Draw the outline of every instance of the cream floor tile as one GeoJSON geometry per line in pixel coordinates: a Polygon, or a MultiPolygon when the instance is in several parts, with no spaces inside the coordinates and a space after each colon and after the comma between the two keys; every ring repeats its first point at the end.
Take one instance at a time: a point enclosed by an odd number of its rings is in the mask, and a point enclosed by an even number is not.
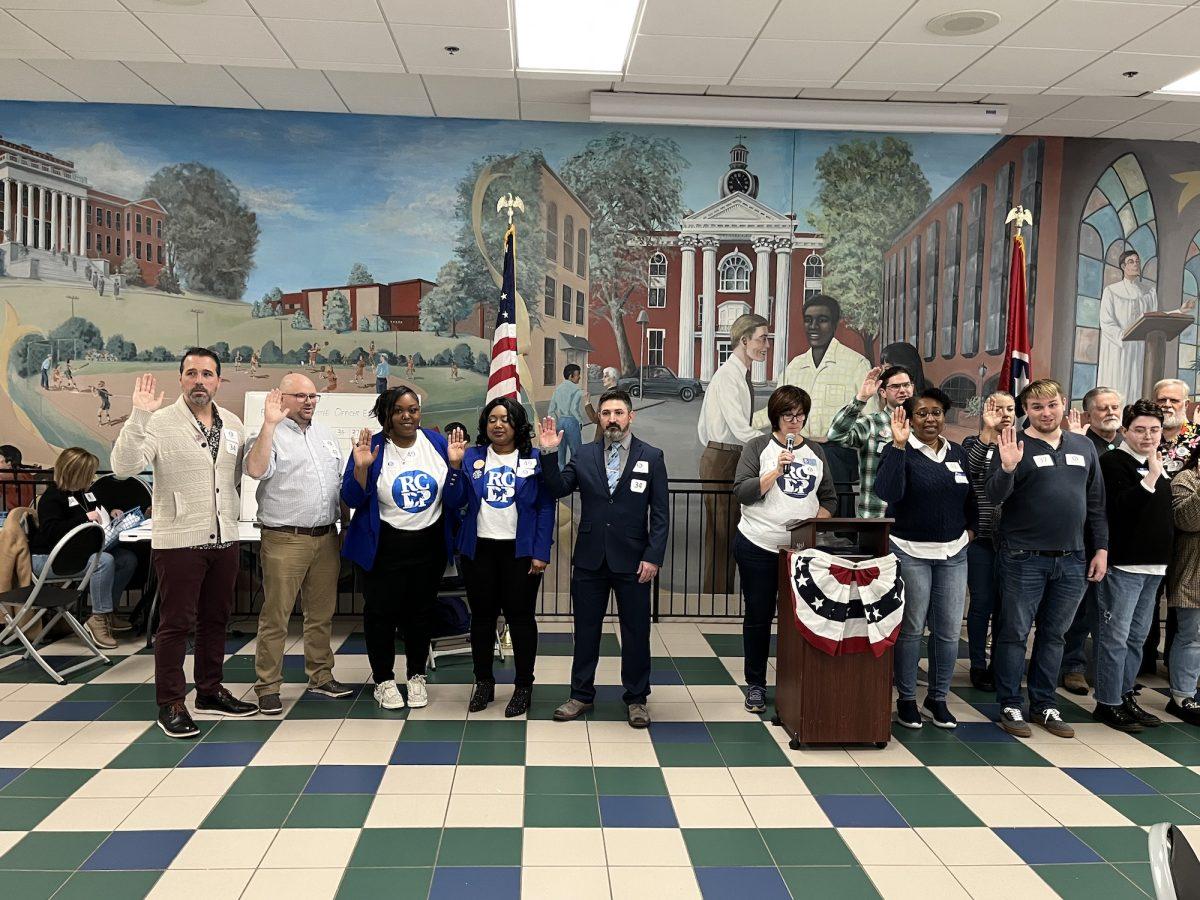
{"type": "Polygon", "coordinates": [[[654,685],[650,702],[652,706],[661,703],[695,703],[696,697],[687,685],[654,685]]]}
{"type": "Polygon", "coordinates": [[[202,829],[194,833],[171,864],[171,869],[256,869],[276,837],[278,829],[202,829]]]}
{"type": "Polygon", "coordinates": [[[150,728],[155,726],[150,722],[97,721],[89,723],[81,730],[68,740],[67,743],[114,743],[119,744],[123,747],[134,741],[150,728]]]}
{"type": "Polygon", "coordinates": [[[35,766],[37,762],[62,745],[55,743],[14,743],[0,745],[0,758],[4,759],[4,767],[23,768],[35,766]]]}
{"type": "Polygon", "coordinates": [[[1116,764],[1096,750],[1078,742],[1059,739],[1057,743],[1033,744],[1030,748],[1049,761],[1052,765],[1060,767],[1103,767],[1116,768],[1116,764]]]}
{"type": "Polygon", "coordinates": [[[663,774],[669,793],[672,797],[695,796],[737,796],[739,792],[729,770],[723,767],[668,767],[663,769],[663,774]]]}
{"type": "Polygon", "coordinates": [[[523,796],[493,796],[458,794],[452,793],[446,815],[446,827],[523,827],[523,796]]]}
{"type": "Polygon", "coordinates": [[[850,767],[858,765],[849,753],[840,747],[822,747],[808,746],[798,750],[791,750],[785,741],[781,746],[790,766],[803,767],[809,766],[816,767],[850,767]]]}
{"type": "Polygon", "coordinates": [[[166,796],[164,797],[149,797],[141,801],[135,810],[121,823],[118,830],[197,829],[212,809],[221,798],[217,796],[183,797],[166,796]]]}
{"type": "Polygon", "coordinates": [[[78,690],[81,685],[75,684],[67,684],[63,685],[44,683],[33,683],[23,685],[5,699],[17,701],[48,701],[52,704],[65,699],[78,690]]]}
{"type": "Polygon", "coordinates": [[[171,869],[164,872],[147,896],[149,900],[177,900],[182,897],[202,897],[206,900],[238,900],[255,873],[253,869],[214,869],[206,871],[197,869],[171,869]]]}
{"type": "Polygon", "coordinates": [[[154,677],[154,660],[152,655],[133,655],[111,667],[104,670],[89,683],[126,683],[137,684],[144,683],[154,677]]]}
{"type": "MultiPolygon", "coordinates": [[[[18,683],[0,683],[0,701],[21,688],[22,685],[18,683]]],[[[0,666],[1,671],[4,667],[0,666]]]]}
{"type": "Polygon", "coordinates": [[[990,721],[990,717],[981,712],[973,706],[965,701],[957,699],[949,699],[948,704],[950,712],[957,718],[959,722],[985,722],[990,721]]]}
{"type": "Polygon", "coordinates": [[[1030,797],[1065,827],[1085,826],[1127,826],[1133,823],[1098,796],[1089,794],[1085,796],[1033,795],[1030,797]]]}
{"type": "MultiPolygon", "coordinates": [[[[294,720],[285,718],[274,731],[267,743],[269,744],[298,741],[329,742],[334,738],[342,724],[340,720],[300,719],[294,720]]],[[[347,722],[368,722],[377,720],[343,720],[347,722]]]]}
{"type": "Polygon", "coordinates": [[[171,771],[150,794],[151,797],[178,797],[223,796],[244,770],[240,767],[195,767],[193,768],[177,768],[171,771]]]}
{"type": "Polygon", "coordinates": [[[523,834],[523,848],[522,865],[527,866],[550,866],[572,868],[576,866],[606,866],[606,858],[603,832],[598,828],[525,828],[523,834]]]}
{"type": "Polygon", "coordinates": [[[330,744],[321,759],[321,765],[387,765],[390,759],[395,746],[395,740],[347,741],[335,739],[330,744]]]}
{"type": "Polygon", "coordinates": [[[1028,795],[1054,795],[1093,796],[1084,786],[1061,770],[1056,768],[1036,766],[1001,766],[994,770],[1018,789],[1020,793],[1028,795]]]}
{"type": "Polygon", "coordinates": [[[676,817],[681,828],[754,828],[754,822],[744,800],[738,796],[673,796],[671,800],[675,810],[676,817]]]}
{"type": "Polygon", "coordinates": [[[652,892],[655,900],[698,900],[702,896],[692,868],[638,867],[613,867],[610,861],[609,876],[613,900],[646,900],[649,885],[653,885],[652,892]]]}
{"type": "Polygon", "coordinates": [[[813,827],[828,828],[832,826],[830,821],[813,796],[746,796],[744,799],[749,809],[755,825],[759,828],[786,828],[813,827]]]}
{"type": "Polygon", "coordinates": [[[587,721],[589,741],[594,745],[601,743],[650,744],[651,738],[648,729],[633,729],[624,721],[587,721]]]}
{"type": "Polygon", "coordinates": [[[704,720],[701,710],[696,703],[691,701],[685,702],[660,702],[657,695],[649,702],[649,710],[653,721],[666,722],[699,722],[704,720]]]}
{"type": "Polygon", "coordinates": [[[344,873],[342,868],[300,868],[292,870],[285,868],[264,868],[256,871],[241,896],[241,900],[278,900],[282,897],[303,898],[307,900],[324,900],[335,897],[339,885],[344,873]]]}
{"type": "Polygon", "coordinates": [[[409,720],[451,721],[466,720],[468,714],[465,702],[454,701],[432,702],[426,707],[410,710],[409,720]]]}
{"type": "MultiPolygon", "coordinates": [[[[125,749],[121,745],[112,743],[102,744],[85,744],[69,741],[60,745],[40,759],[35,765],[36,768],[69,768],[92,769],[108,765],[114,759],[125,749]]],[[[5,754],[0,750],[0,759],[5,758],[5,754]]]]}
{"type": "Polygon", "coordinates": [[[80,721],[28,721],[0,741],[0,747],[6,748],[10,745],[20,743],[34,743],[61,744],[82,730],[87,723],[80,721]]]}
{"type": "Polygon", "coordinates": [[[26,836],[26,832],[22,831],[0,831],[0,856],[6,853],[22,839],[26,836]]]}
{"type": "Polygon", "coordinates": [[[116,829],[142,801],[138,798],[68,798],[48,815],[34,830],[39,831],[110,831],[116,829]]]}
{"type": "Polygon", "coordinates": [[[163,768],[153,769],[104,769],[99,771],[71,796],[78,798],[112,798],[125,797],[141,799],[149,795],[168,774],[175,770],[163,768]]]}
{"type": "Polygon", "coordinates": [[[739,702],[719,701],[707,701],[697,704],[703,720],[721,722],[728,721],[739,722],[748,720],[751,716],[745,711],[744,700],[739,702]]]}
{"type": "Polygon", "coordinates": [[[658,759],[651,744],[647,742],[642,744],[620,743],[591,743],[592,765],[598,767],[625,767],[629,766],[648,767],[658,767],[658,759]]]}
{"type": "Polygon", "coordinates": [[[311,741],[278,741],[270,740],[265,743],[248,765],[253,766],[314,765],[320,762],[331,742],[323,740],[311,741]]]}
{"type": "MultiPolygon", "coordinates": [[[[690,693],[690,698],[698,704],[713,702],[738,703],[744,705],[745,697],[740,687],[736,685],[691,685],[683,687],[690,693]]],[[[662,688],[654,687],[654,696],[657,697],[662,688]]]]}
{"type": "Polygon", "coordinates": [[[452,794],[491,795],[524,795],[525,768],[521,766],[460,766],[456,768],[452,789],[452,794]]]}
{"type": "Polygon", "coordinates": [[[987,827],[1055,827],[1059,823],[1040,806],[1027,796],[993,796],[967,795],[959,798],[987,827]]]}
{"type": "MultiPolygon", "coordinates": [[[[295,869],[318,870],[330,867],[343,867],[348,863],[359,836],[359,829],[347,828],[304,829],[286,828],[278,831],[259,865],[259,869],[295,869]]],[[[294,896],[308,896],[302,891],[294,896]]]]}
{"type": "Polygon", "coordinates": [[[950,868],[953,875],[974,900],[1011,900],[1018,897],[1022,900],[1052,900],[1059,896],[1037,874],[1034,870],[1026,866],[956,866],[950,868]]]}
{"type": "Polygon", "coordinates": [[[863,866],[941,866],[933,851],[915,831],[905,828],[839,828],[838,832],[863,866]]]}
{"type": "Polygon", "coordinates": [[[588,722],[583,719],[571,722],[537,721],[528,721],[526,728],[526,741],[527,745],[546,742],[555,743],[589,743],[588,722]]]}
{"type": "Polygon", "coordinates": [[[585,741],[553,742],[544,741],[536,742],[526,742],[526,764],[537,766],[592,766],[591,745],[585,741]]]}
{"type": "Polygon", "coordinates": [[[847,748],[847,752],[858,766],[921,766],[920,760],[916,757],[899,741],[893,740],[883,749],[873,749],[847,748]]]}
{"type": "Polygon", "coordinates": [[[1092,723],[1072,723],[1076,735],[1076,739],[1089,746],[1097,748],[1116,745],[1122,746],[1141,745],[1140,741],[1131,734],[1120,732],[1102,723],[1096,722],[1092,723]]]}
{"type": "Polygon", "coordinates": [[[524,867],[521,872],[521,895],[524,900],[556,900],[568,896],[575,900],[609,900],[611,895],[607,867],[580,867],[573,870],[548,867],[524,867]]]}
{"type": "Polygon", "coordinates": [[[404,766],[388,766],[376,793],[381,795],[398,794],[424,794],[448,796],[452,789],[455,773],[455,766],[433,765],[406,765],[404,766]]]}
{"type": "Polygon", "coordinates": [[[1097,745],[1095,749],[1099,752],[1108,760],[1118,766],[1126,768],[1149,767],[1173,767],[1179,764],[1153,747],[1139,742],[1134,745],[1097,745]]]}
{"type": "Polygon", "coordinates": [[[949,866],[964,865],[1024,866],[1024,862],[1012,849],[991,830],[985,827],[958,827],[942,828],[916,828],[917,833],[934,852],[942,864],[949,866]]]}
{"type": "Polygon", "coordinates": [[[1020,789],[1001,775],[996,769],[979,766],[945,766],[943,767],[929,767],[930,773],[934,775],[955,795],[981,794],[991,795],[1020,794],[1020,789]]]}
{"type": "Polygon", "coordinates": [[[949,870],[941,865],[879,865],[865,867],[866,872],[884,900],[925,900],[932,895],[942,900],[970,900],[970,896],[949,870]]]}
{"type": "Polygon", "coordinates": [[[681,831],[676,828],[603,828],[606,855],[609,867],[642,866],[650,859],[662,867],[686,866],[690,869],[691,863],[681,831]]]}
{"type": "Polygon", "coordinates": [[[374,828],[401,828],[405,827],[422,828],[442,828],[446,823],[446,814],[450,795],[420,794],[380,794],[375,797],[365,822],[365,827],[374,828]]]}
{"type": "Polygon", "coordinates": [[[427,691],[431,703],[438,703],[445,702],[449,703],[456,702],[467,703],[470,697],[472,689],[471,684],[427,684],[427,691]]]}
{"type": "Polygon", "coordinates": [[[390,741],[393,745],[401,733],[405,720],[384,719],[380,720],[368,719],[345,719],[336,733],[335,742],[350,741],[390,741]]]}
{"type": "Polygon", "coordinates": [[[733,767],[728,770],[734,781],[739,792],[744,796],[786,796],[809,795],[811,792],[794,768],[788,767],[733,767]]]}

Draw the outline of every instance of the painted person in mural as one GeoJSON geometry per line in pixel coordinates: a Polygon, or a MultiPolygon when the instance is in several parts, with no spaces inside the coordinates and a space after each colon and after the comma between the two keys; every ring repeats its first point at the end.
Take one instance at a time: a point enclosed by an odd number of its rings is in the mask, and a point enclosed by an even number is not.
{"type": "MultiPolygon", "coordinates": [[[[704,395],[697,428],[698,438],[704,449],[699,464],[699,480],[732,483],[744,445],[762,432],[752,426],[754,395],[750,382],[752,362],[765,362],[769,345],[767,319],[748,312],[740,316],[730,326],[731,354],[713,376],[704,395]]],[[[729,494],[705,493],[705,533],[702,590],[707,593],[733,593],[736,570],[732,557],[732,536],[736,533],[741,508],[729,494]]]]}

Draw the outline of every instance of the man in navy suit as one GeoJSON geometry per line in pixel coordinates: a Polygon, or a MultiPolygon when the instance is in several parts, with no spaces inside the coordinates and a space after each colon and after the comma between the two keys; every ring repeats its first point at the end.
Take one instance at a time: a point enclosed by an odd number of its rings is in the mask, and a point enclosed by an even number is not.
{"type": "Polygon", "coordinates": [[[561,471],[556,452],[562,436],[551,417],[543,421],[540,437],[544,483],[552,494],[560,498],[578,490],[581,496],[581,517],[573,555],[572,592],[575,641],[570,699],[554,711],[554,720],[572,721],[593,708],[596,693],[594,683],[604,618],[610,592],[615,593],[621,632],[623,699],[628,708],[628,724],[642,729],[651,724],[646,702],[650,689],[650,585],[663,562],[669,527],[667,474],[662,451],[632,436],[631,429],[635,416],[629,394],[616,388],[603,394],[598,407],[603,440],[583,445],[561,471]]]}

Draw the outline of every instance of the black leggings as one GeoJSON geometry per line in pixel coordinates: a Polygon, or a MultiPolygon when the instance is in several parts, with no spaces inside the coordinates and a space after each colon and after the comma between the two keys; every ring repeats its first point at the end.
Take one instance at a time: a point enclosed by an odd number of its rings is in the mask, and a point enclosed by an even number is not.
{"type": "Polygon", "coordinates": [[[471,639],[475,681],[494,681],[493,665],[497,618],[502,612],[509,627],[515,660],[515,687],[532,687],[538,638],[535,616],[535,606],[542,575],[529,575],[531,558],[515,556],[515,541],[479,538],[477,542],[474,560],[462,556],[459,561],[472,614],[471,639]]]}
{"type": "Polygon", "coordinates": [[[378,546],[372,570],[363,572],[364,611],[363,621],[367,653],[375,684],[394,679],[395,641],[398,628],[404,641],[408,678],[426,673],[434,608],[439,587],[446,567],[447,557],[443,526],[441,520],[425,529],[414,531],[396,529],[381,521],[378,546]]]}

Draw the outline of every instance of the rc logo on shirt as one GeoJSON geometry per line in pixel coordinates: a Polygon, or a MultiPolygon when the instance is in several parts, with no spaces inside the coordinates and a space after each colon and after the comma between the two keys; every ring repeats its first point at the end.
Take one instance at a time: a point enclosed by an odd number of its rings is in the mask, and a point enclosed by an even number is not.
{"type": "Polygon", "coordinates": [[[779,480],[778,483],[783,493],[796,499],[803,499],[811,493],[816,485],[817,475],[815,468],[807,463],[794,463],[788,466],[787,470],[779,480]]]}
{"type": "Polygon", "coordinates": [[[407,513],[416,514],[429,509],[438,495],[438,484],[434,477],[427,473],[419,470],[412,470],[396,475],[392,485],[392,497],[400,510],[407,513]]]}
{"type": "Polygon", "coordinates": [[[515,500],[516,474],[512,468],[507,466],[501,466],[486,471],[485,478],[483,500],[490,506],[497,509],[509,508],[515,500]]]}

